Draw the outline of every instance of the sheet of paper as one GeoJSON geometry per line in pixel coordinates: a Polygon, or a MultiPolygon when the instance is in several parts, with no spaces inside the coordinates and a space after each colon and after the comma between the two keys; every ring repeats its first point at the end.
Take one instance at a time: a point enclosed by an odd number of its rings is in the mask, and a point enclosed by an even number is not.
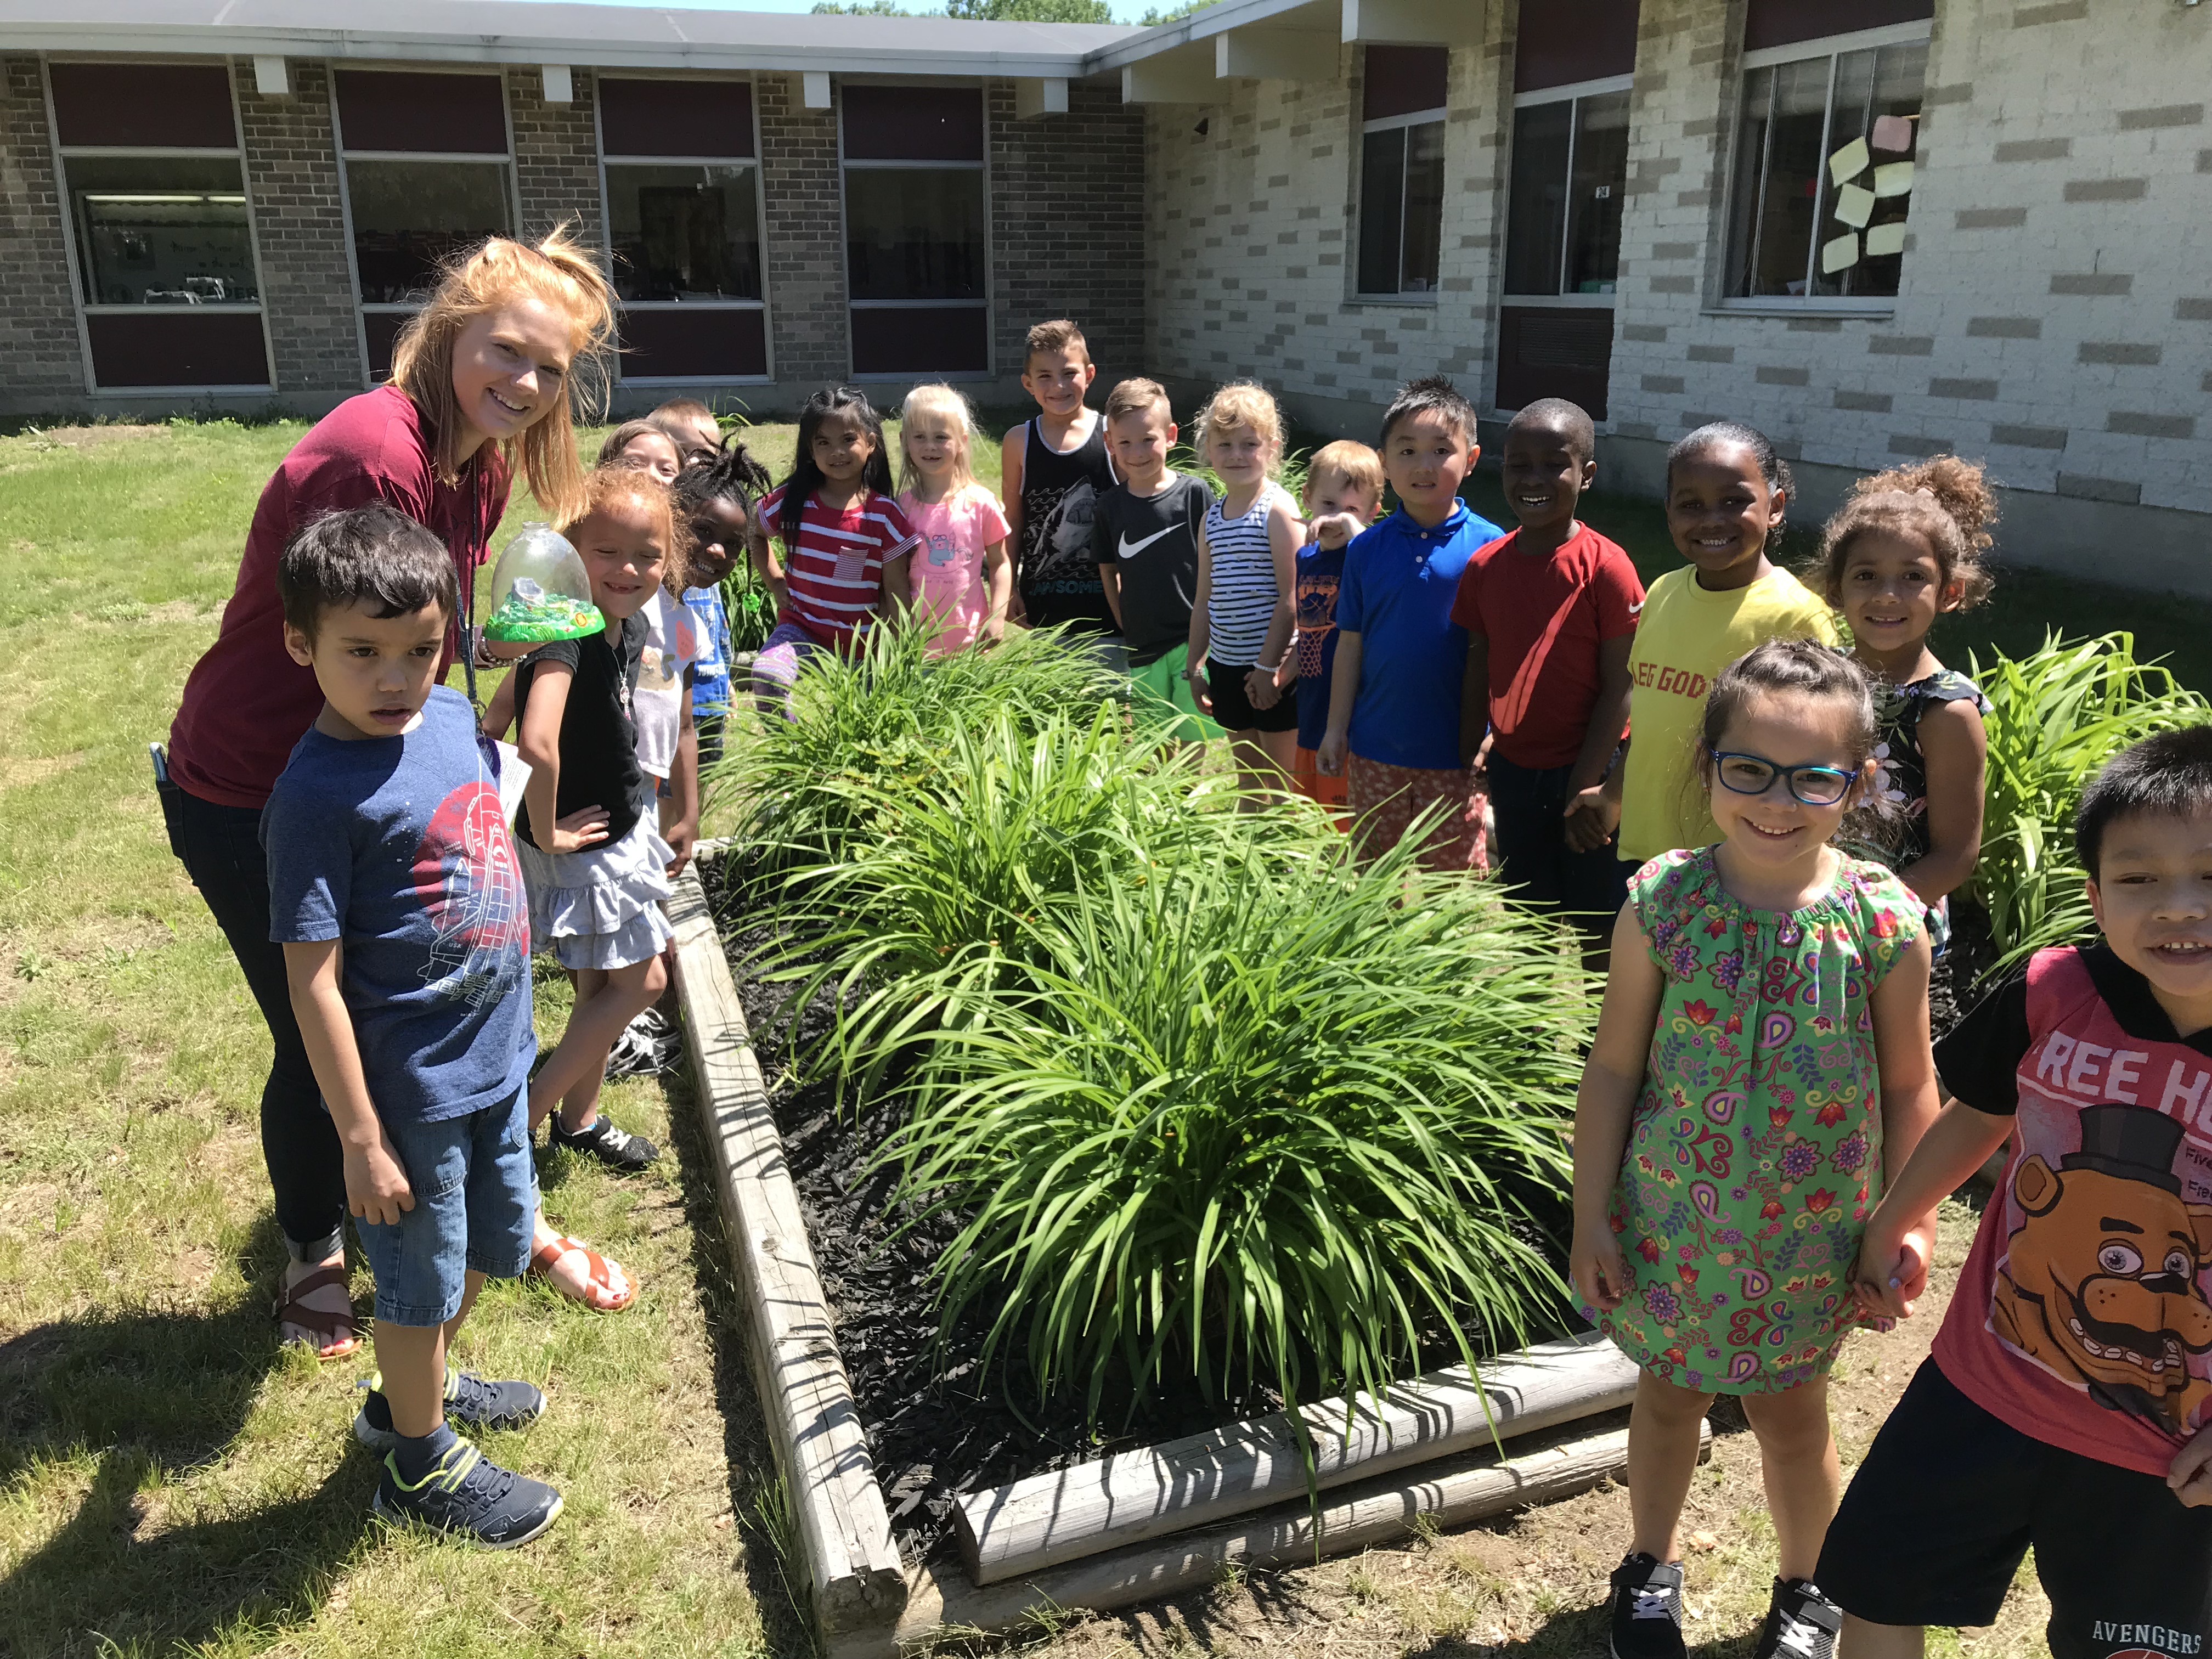
{"type": "Polygon", "coordinates": [[[1875,168],[1873,177],[1873,195],[1881,198],[1894,198],[1910,193],[1914,185],[1915,163],[1910,161],[1881,164],[1875,168]]]}
{"type": "Polygon", "coordinates": [[[1909,118],[1897,115],[1883,115],[1876,118],[1873,125],[1870,140],[1873,149],[1893,154],[1907,152],[1913,147],[1913,123],[1909,118]]]}
{"type": "Polygon", "coordinates": [[[511,824],[520,808],[526,787],[533,769],[521,758],[519,749],[505,742],[495,740],[500,763],[499,790],[502,814],[511,824]]]}
{"type": "Polygon", "coordinates": [[[1875,203],[1875,193],[1856,185],[1844,185],[1838,191],[1833,210],[1834,216],[1838,222],[1854,228],[1864,228],[1871,216],[1875,203]]]}
{"type": "Polygon", "coordinates": [[[1856,265],[1860,261],[1860,239],[1855,231],[1824,243],[1821,252],[1821,270],[1824,274],[1832,274],[1856,265]]]}
{"type": "Polygon", "coordinates": [[[1907,227],[1903,220],[1872,226],[1865,234],[1864,246],[1866,255],[1871,257],[1901,254],[1904,251],[1907,227]]]}
{"type": "Polygon", "coordinates": [[[1856,177],[1866,169],[1871,159],[1865,139],[1855,138],[1832,154],[1828,162],[1832,181],[1838,185],[1856,177]]]}

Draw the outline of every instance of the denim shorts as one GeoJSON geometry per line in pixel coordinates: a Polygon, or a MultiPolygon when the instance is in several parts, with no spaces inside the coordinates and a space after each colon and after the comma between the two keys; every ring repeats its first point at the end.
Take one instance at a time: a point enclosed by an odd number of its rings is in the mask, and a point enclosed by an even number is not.
{"type": "Polygon", "coordinates": [[[519,1278],[528,1265],[538,1194],[528,1133],[526,1090],[503,1104],[437,1121],[383,1124],[384,1137],[407,1175],[415,1203],[397,1224],[356,1222],[356,1228],[375,1282],[374,1318],[399,1326],[426,1327],[444,1323],[460,1311],[466,1269],[500,1278],[519,1278]]]}

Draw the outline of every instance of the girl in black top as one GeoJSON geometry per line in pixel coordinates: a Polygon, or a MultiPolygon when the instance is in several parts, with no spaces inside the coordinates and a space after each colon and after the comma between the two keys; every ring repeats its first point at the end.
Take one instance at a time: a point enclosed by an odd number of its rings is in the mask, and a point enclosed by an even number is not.
{"type": "Polygon", "coordinates": [[[586,512],[563,530],[586,564],[594,602],[610,622],[605,633],[543,647],[516,671],[520,752],[532,769],[517,825],[517,853],[528,892],[532,939],[575,974],[575,1000],[568,1029],[531,1083],[530,1120],[532,1128],[559,1104],[551,1140],[629,1170],[643,1167],[658,1150],[600,1116],[596,1105],[609,1052],[625,1025],[660,996],[667,980],[660,952],[673,936],[659,907],[672,890],[665,872],[673,859],[646,797],[631,708],[647,625],[641,611],[681,554],[668,489],[648,472],[613,467],[590,475],[586,512]]]}

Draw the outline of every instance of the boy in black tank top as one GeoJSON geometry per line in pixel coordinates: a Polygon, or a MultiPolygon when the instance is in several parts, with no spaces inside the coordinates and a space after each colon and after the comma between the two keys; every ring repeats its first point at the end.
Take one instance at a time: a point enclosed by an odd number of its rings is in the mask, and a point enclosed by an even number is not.
{"type": "Polygon", "coordinates": [[[1110,635],[1115,628],[1091,550],[1097,498],[1117,481],[1104,441],[1103,422],[1083,400],[1097,374],[1080,331],[1069,320],[1039,324],[1029,331],[1022,384],[1039,404],[1040,415],[1008,433],[1002,448],[1002,498],[1016,547],[1017,618],[1034,627],[1069,624],[1076,630],[1110,635]]]}

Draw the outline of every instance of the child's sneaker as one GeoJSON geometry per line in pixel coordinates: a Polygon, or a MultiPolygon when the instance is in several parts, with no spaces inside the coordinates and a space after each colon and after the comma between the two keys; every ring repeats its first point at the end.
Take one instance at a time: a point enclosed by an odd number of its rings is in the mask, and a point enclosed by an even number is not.
{"type": "Polygon", "coordinates": [[[469,1442],[456,1438],[434,1468],[412,1486],[401,1480],[393,1454],[385,1457],[372,1507],[376,1515],[392,1522],[417,1522],[438,1532],[488,1548],[511,1549],[532,1540],[548,1529],[563,1509],[562,1497],[550,1485],[514,1474],[493,1463],[469,1442]]]}
{"type": "MultiPolygon", "coordinates": [[[[536,1420],[545,1410],[545,1395],[533,1385],[520,1380],[488,1381],[447,1365],[444,1401],[446,1419],[458,1429],[474,1431],[520,1429],[536,1420]]],[[[368,1392],[353,1425],[355,1436],[362,1444],[380,1452],[389,1453],[399,1440],[392,1419],[388,1398],[382,1393],[380,1370],[364,1385],[368,1392]]]]}
{"type": "Polygon", "coordinates": [[[1682,1632],[1681,1590],[1684,1575],[1680,1563],[1662,1564],[1646,1553],[1630,1553],[1611,1576],[1610,1650],[1613,1659],[1686,1659],[1682,1632]]]}
{"type": "Polygon", "coordinates": [[[1833,1659],[1842,1624],[1843,1610],[1824,1595],[1810,1579],[1785,1580],[1774,1580],[1771,1601],[1753,1659],[1833,1659]]]}
{"type": "Polygon", "coordinates": [[[595,1157],[621,1172],[634,1173],[647,1168],[660,1154],[653,1143],[618,1128],[603,1112],[590,1124],[574,1132],[565,1129],[556,1113],[551,1119],[549,1139],[551,1146],[595,1157]]]}

